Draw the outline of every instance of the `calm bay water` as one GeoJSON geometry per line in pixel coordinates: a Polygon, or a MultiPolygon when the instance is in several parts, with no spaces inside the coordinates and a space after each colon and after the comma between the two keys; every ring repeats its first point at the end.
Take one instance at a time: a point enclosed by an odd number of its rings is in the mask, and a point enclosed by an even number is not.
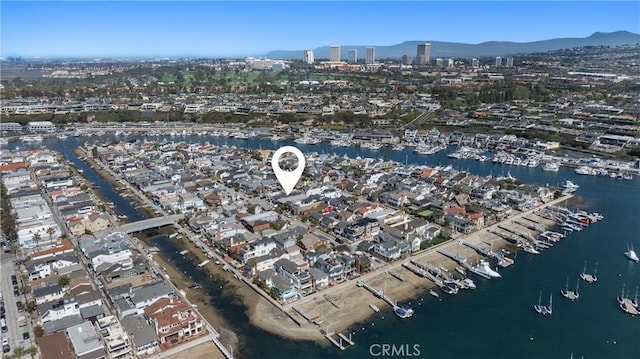
{"type": "MultiPolygon", "coordinates": [[[[505,175],[509,172],[525,182],[557,184],[568,178],[581,186],[577,193],[587,200],[582,209],[603,213],[604,220],[568,237],[536,257],[520,251],[515,259],[516,265],[501,271],[503,278],[490,281],[473,277],[479,288],[451,297],[441,296],[441,302],[427,294],[411,301],[416,313],[408,321],[397,318],[386,308],[366,322],[354,325],[351,329],[356,346],[341,352],[327,342],[317,343],[291,341],[263,331],[250,325],[241,305],[222,295],[217,284],[204,277],[195,264],[185,260],[178,253],[174,242],[156,237],[155,244],[181,269],[187,271],[212,294],[214,303],[239,336],[243,347],[239,356],[249,358],[303,357],[308,358],[371,358],[370,346],[374,344],[419,345],[420,358],[569,358],[573,352],[574,358],[640,358],[640,318],[633,318],[620,310],[615,299],[620,293],[624,282],[632,297],[636,288],[640,283],[640,264],[630,262],[623,256],[629,241],[640,251],[640,180],[626,181],[607,178],[575,175],[572,169],[561,168],[558,173],[545,172],[540,168],[510,167],[491,163],[449,159],[444,152],[429,156],[412,154],[410,149],[399,152],[388,150],[372,151],[356,148],[336,148],[325,145],[299,145],[289,141],[274,143],[267,140],[239,140],[222,138],[188,137],[186,141],[233,145],[254,148],[273,149],[285,145],[295,145],[304,152],[334,153],[342,155],[392,159],[401,162],[424,164],[433,166],[450,164],[457,168],[481,175],[505,175]],[[589,272],[598,261],[598,282],[591,284],[580,282],[580,299],[571,303],[559,294],[569,276],[570,287],[574,286],[586,259],[589,272]],[[545,303],[551,291],[554,296],[554,312],[552,316],[542,317],[533,312],[532,305],[537,303],[541,289],[545,303]]],[[[82,142],[80,138],[70,138],[66,140],[46,139],[42,145],[62,152],[115,205],[118,214],[126,214],[132,222],[144,217],[130,205],[130,200],[121,197],[95,172],[73,154],[72,150],[82,142]]],[[[9,149],[21,144],[13,142],[9,149]]]]}

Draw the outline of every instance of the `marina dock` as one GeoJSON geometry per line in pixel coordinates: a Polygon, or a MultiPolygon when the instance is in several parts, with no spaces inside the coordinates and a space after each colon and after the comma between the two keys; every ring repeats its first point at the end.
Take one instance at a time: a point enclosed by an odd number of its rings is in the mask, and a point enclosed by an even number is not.
{"type": "Polygon", "coordinates": [[[397,302],[388,296],[384,294],[384,292],[370,285],[366,282],[362,281],[359,281],[355,284],[359,287],[363,287],[371,292],[378,297],[382,299],[386,302],[393,307],[397,307],[397,302]]]}
{"type": "Polygon", "coordinates": [[[351,340],[351,335],[350,333],[348,338],[341,333],[338,333],[338,340],[337,340],[332,336],[336,333],[327,333],[325,336],[328,340],[341,350],[344,350],[351,346],[356,345],[354,344],[356,343],[351,340]],[[343,339],[347,342],[347,346],[343,345],[343,339]]]}

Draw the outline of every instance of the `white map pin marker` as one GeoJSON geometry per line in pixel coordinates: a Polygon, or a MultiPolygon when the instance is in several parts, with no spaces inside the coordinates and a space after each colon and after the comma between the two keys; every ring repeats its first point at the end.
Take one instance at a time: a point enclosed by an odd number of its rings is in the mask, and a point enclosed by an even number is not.
{"type": "Polygon", "coordinates": [[[293,146],[285,146],[278,149],[273,155],[271,161],[273,170],[279,182],[287,195],[289,195],[299,180],[305,168],[305,159],[303,153],[297,148],[293,146]],[[281,169],[279,165],[279,158],[285,153],[292,153],[296,155],[298,164],[296,169],[292,171],[286,171],[281,169]]]}

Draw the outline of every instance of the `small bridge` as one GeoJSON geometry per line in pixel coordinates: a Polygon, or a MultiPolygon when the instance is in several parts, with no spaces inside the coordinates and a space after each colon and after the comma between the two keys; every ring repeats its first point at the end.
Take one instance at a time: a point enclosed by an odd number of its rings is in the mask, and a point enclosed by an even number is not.
{"type": "Polygon", "coordinates": [[[142,220],[121,225],[118,230],[124,232],[128,234],[136,232],[140,232],[148,229],[160,227],[173,224],[179,220],[184,218],[184,214],[175,214],[177,215],[166,216],[142,220]]]}

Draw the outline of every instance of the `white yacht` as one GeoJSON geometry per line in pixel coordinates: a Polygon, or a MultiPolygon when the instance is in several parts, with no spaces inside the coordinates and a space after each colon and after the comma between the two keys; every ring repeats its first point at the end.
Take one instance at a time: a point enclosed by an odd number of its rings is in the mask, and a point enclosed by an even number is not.
{"type": "Polygon", "coordinates": [[[584,166],[577,168],[575,171],[576,174],[583,175],[592,175],[594,174],[594,170],[591,167],[587,166],[584,166]]]}
{"type": "Polygon", "coordinates": [[[563,188],[565,192],[575,192],[580,186],[576,184],[569,180],[567,180],[563,183],[562,188],[563,188]]]}
{"type": "Polygon", "coordinates": [[[462,282],[467,288],[472,289],[476,289],[476,286],[473,280],[469,278],[464,278],[462,281],[462,282]]]}
{"type": "Polygon", "coordinates": [[[625,256],[631,260],[638,263],[639,259],[636,253],[633,248],[633,244],[628,244],[627,247],[628,247],[626,253],[625,251],[625,256]]]}
{"type": "Polygon", "coordinates": [[[556,162],[548,162],[543,166],[543,170],[546,171],[554,172],[558,172],[559,168],[560,168],[560,164],[556,162]]]}
{"type": "Polygon", "coordinates": [[[491,268],[489,263],[485,260],[480,260],[479,264],[474,268],[481,273],[485,274],[492,278],[498,278],[502,276],[496,271],[492,269],[491,268]]]}
{"type": "Polygon", "coordinates": [[[299,138],[293,141],[298,144],[307,144],[314,145],[319,143],[322,141],[319,139],[314,138],[306,136],[304,137],[299,138]]]}

